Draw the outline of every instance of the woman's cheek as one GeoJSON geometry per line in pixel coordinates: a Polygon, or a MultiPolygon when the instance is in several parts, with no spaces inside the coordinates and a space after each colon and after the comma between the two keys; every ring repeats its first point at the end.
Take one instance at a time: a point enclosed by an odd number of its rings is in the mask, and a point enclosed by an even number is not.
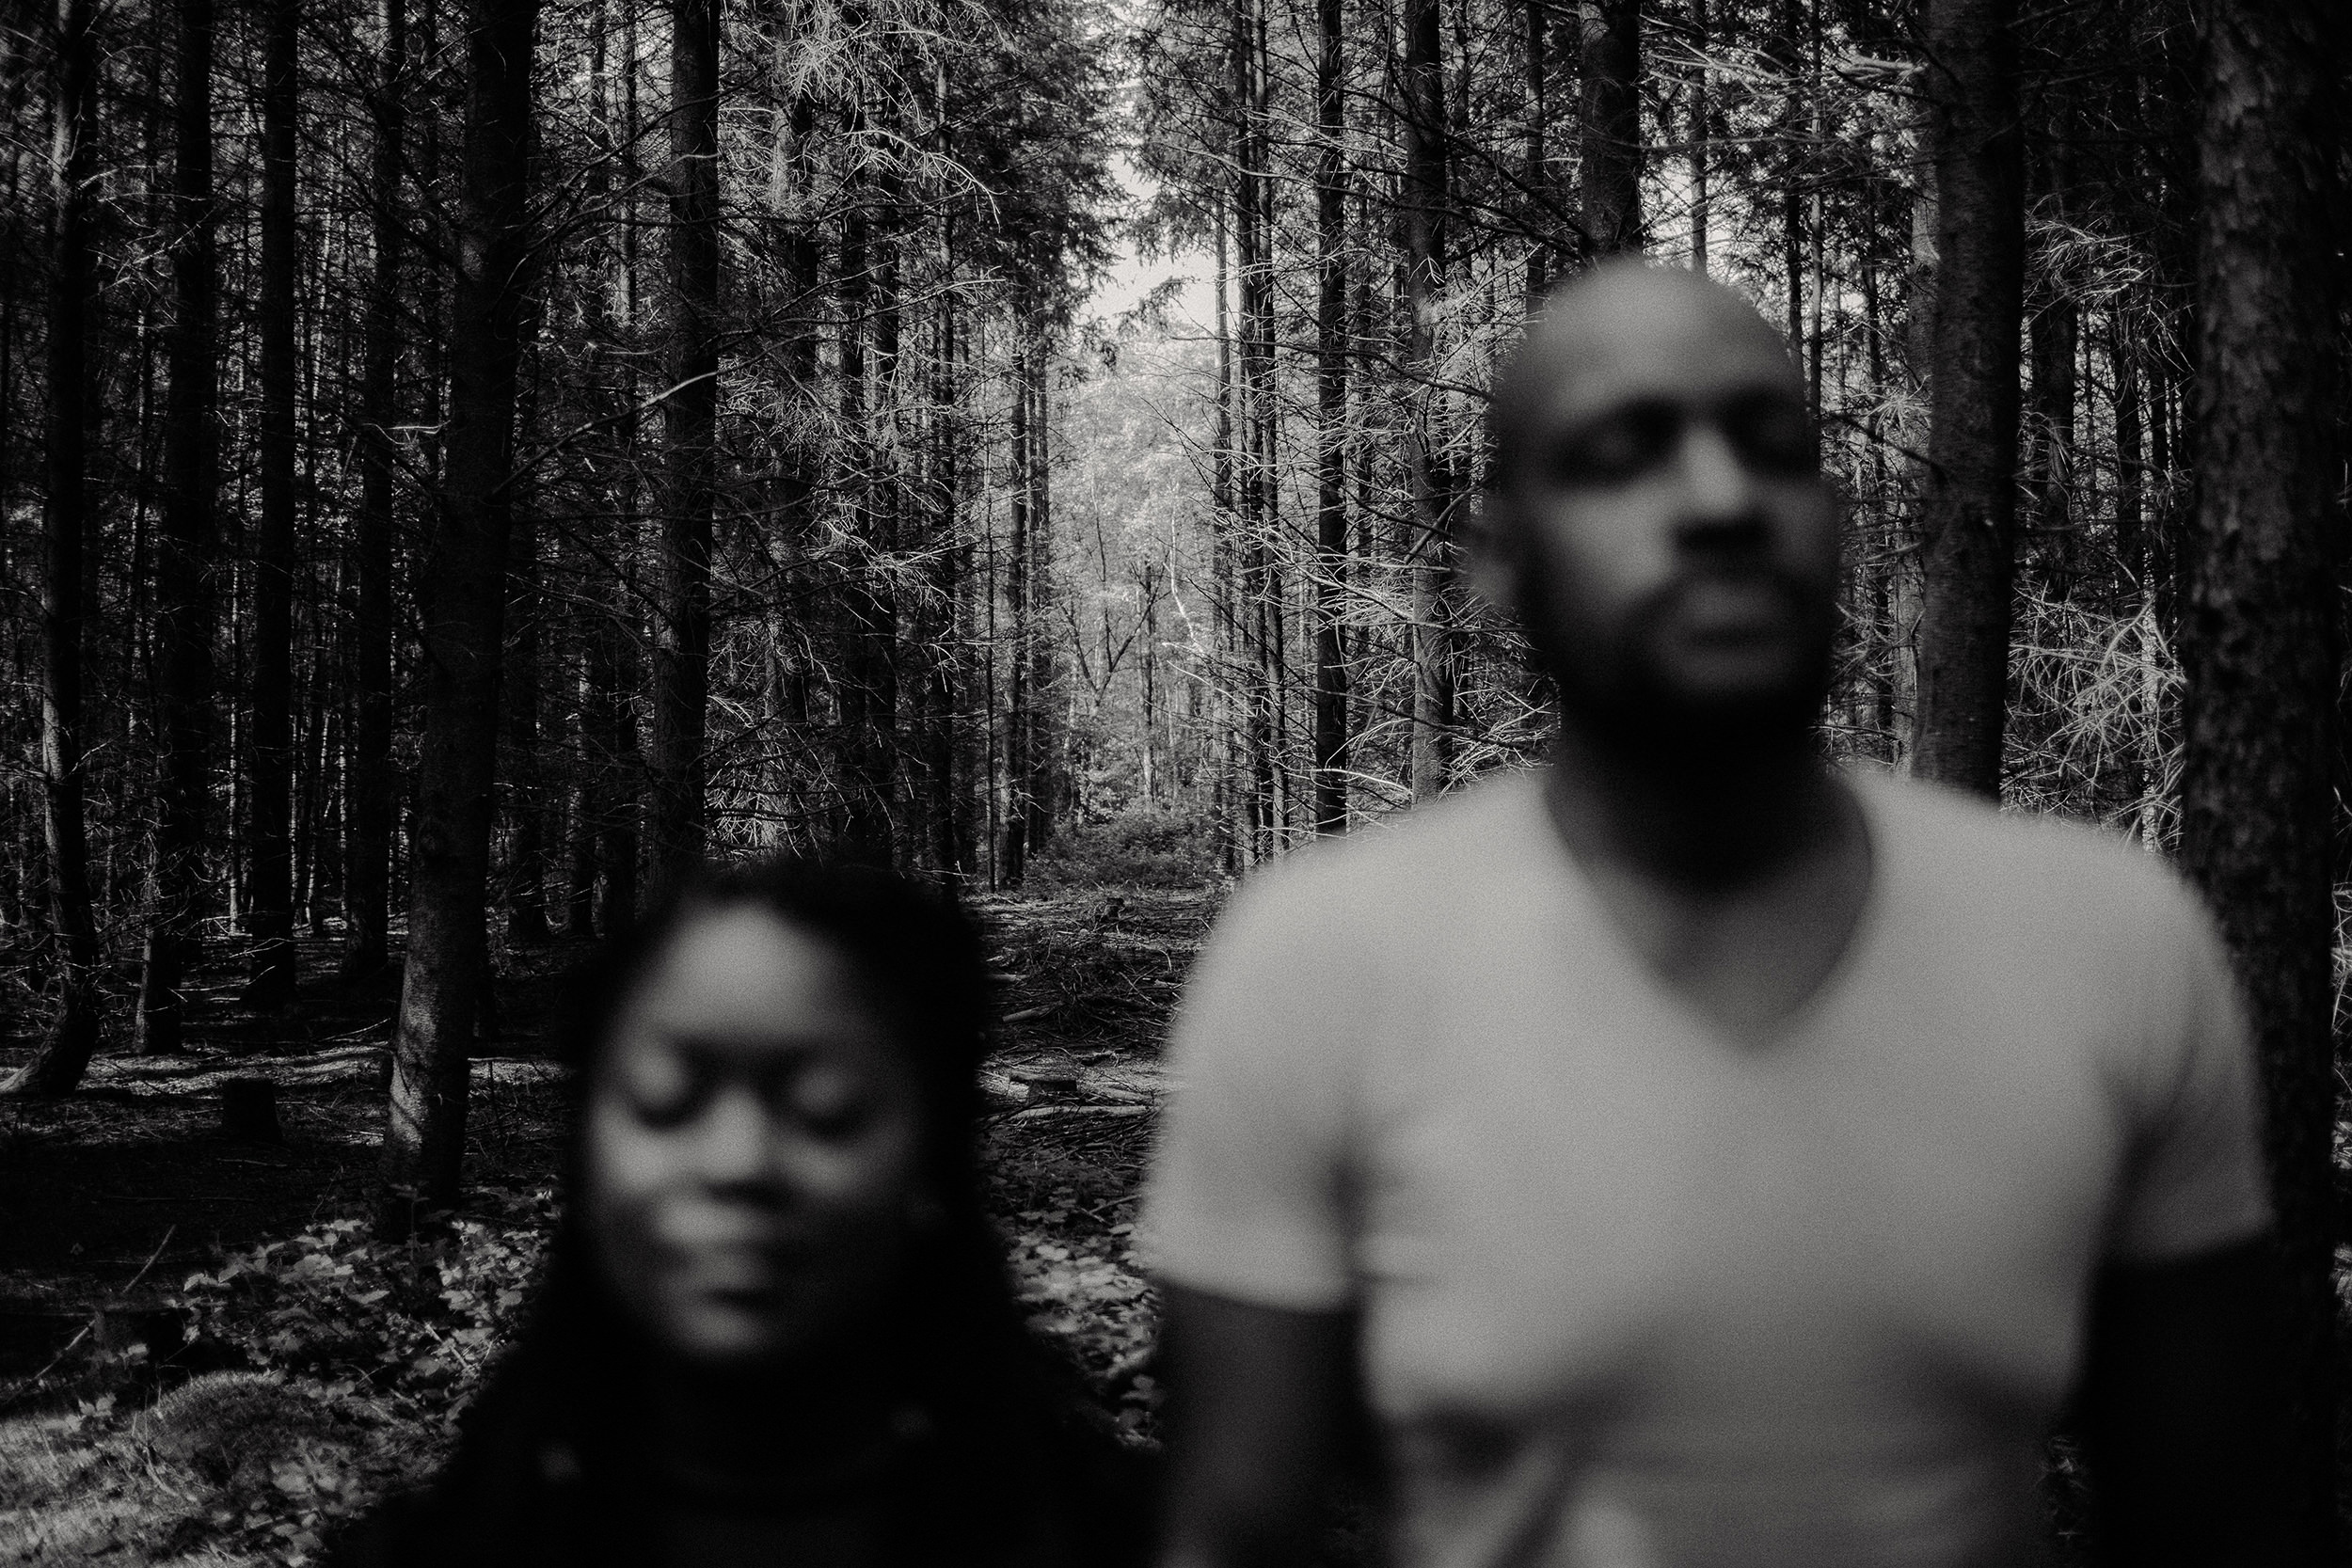
{"type": "Polygon", "coordinates": [[[917,1177],[916,1143],[911,1128],[885,1121],[870,1127],[853,1138],[833,1140],[811,1138],[799,1141],[787,1164],[794,1182],[807,1200],[851,1225],[867,1223],[876,1216],[896,1213],[917,1177]]]}

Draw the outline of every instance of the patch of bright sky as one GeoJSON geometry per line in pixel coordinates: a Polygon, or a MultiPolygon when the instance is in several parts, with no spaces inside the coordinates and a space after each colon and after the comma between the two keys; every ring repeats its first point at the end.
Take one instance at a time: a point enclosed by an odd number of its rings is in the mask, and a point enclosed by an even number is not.
{"type": "MultiPolygon", "coordinates": [[[[1123,225],[1115,241],[1113,258],[1082,312],[1113,323],[1135,309],[1155,291],[1174,280],[1179,286],[1168,301],[1168,326],[1178,332],[1211,330],[1215,316],[1215,257],[1204,249],[1146,258],[1123,225]]],[[[1113,154],[1109,165],[1126,198],[1125,212],[1138,212],[1155,190],[1152,182],[1121,154],[1113,154]]]]}

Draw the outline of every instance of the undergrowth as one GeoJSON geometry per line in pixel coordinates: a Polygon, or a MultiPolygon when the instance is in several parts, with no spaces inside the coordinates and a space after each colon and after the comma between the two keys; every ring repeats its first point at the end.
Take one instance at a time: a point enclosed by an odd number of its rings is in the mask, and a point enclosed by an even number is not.
{"type": "Polygon", "coordinates": [[[1205,816],[1158,801],[1134,804],[1109,816],[1080,819],[1065,826],[1029,867],[1028,887],[1037,892],[1102,888],[1185,888],[1201,886],[1218,876],[1219,832],[1205,816]]]}
{"type": "Polygon", "coordinates": [[[232,1254],[217,1270],[188,1275],[180,1291],[199,1335],[234,1349],[252,1366],[363,1380],[373,1388],[461,1402],[479,1379],[491,1354],[516,1323],[535,1277],[556,1211],[551,1188],[480,1189],[472,1196],[491,1215],[458,1217],[444,1234],[397,1243],[375,1241],[358,1218],[334,1219],[289,1239],[232,1254]]]}
{"type": "Polygon", "coordinates": [[[126,1408],[111,1394],[63,1411],[0,1423],[0,1561],[29,1563],[227,1565],[266,1562],[298,1568],[313,1560],[333,1525],[375,1497],[429,1470],[447,1452],[447,1424],[398,1399],[373,1393],[356,1381],[318,1382],[265,1370],[203,1373],[147,1405],[126,1408]]]}
{"type": "Polygon", "coordinates": [[[113,1391],[76,1399],[72,1406],[0,1424],[0,1562],[303,1564],[311,1560],[333,1528],[390,1490],[422,1481],[449,1450],[458,1418],[527,1306],[555,1214],[551,1193],[479,1188],[470,1212],[436,1236],[393,1243],[375,1240],[358,1218],[331,1219],[290,1238],[230,1253],[216,1269],[187,1275],[173,1299],[186,1312],[197,1362],[242,1361],[243,1369],[204,1372],[166,1392],[136,1345],[116,1359],[113,1391]]]}

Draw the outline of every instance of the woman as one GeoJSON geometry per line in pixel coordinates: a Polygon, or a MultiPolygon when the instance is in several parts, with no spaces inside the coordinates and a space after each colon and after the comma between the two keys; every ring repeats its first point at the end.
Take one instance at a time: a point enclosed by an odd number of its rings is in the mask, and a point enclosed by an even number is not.
{"type": "Polygon", "coordinates": [[[1145,1525],[1118,1445],[1083,1418],[1072,1381],[1026,1334],[979,1203],[971,1140],[988,1007],[982,955],[970,925],[943,898],[881,870],[775,861],[711,875],[608,949],[580,980],[567,1036],[580,1097],[567,1204],[534,1318],[468,1416],[455,1458],[426,1497],[389,1507],[355,1533],[342,1556],[349,1563],[628,1563],[697,1565],[1110,1564],[1140,1559],[1145,1525]]]}

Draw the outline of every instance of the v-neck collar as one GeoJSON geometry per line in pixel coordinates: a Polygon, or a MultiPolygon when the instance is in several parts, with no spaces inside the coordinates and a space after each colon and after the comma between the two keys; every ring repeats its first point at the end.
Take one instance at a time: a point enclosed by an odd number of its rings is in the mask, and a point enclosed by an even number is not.
{"type": "Polygon", "coordinates": [[[1574,921],[1589,930],[1594,945],[1648,1007],[1677,1022],[1695,1038],[1746,1052],[1766,1052],[1810,1032],[1831,1017],[1869,966],[1889,915],[1891,875],[1897,849],[1880,779],[1842,766],[1834,770],[1854,802],[1868,850],[1868,868],[1861,903],[1835,958],[1813,986],[1782,1013],[1760,1026],[1744,1028],[1726,1022],[1697,1005],[1667,982],[1629,937],[1555,822],[1547,795],[1550,763],[1529,768],[1520,784],[1523,809],[1532,814],[1553,880],[1569,901],[1574,921]]]}

